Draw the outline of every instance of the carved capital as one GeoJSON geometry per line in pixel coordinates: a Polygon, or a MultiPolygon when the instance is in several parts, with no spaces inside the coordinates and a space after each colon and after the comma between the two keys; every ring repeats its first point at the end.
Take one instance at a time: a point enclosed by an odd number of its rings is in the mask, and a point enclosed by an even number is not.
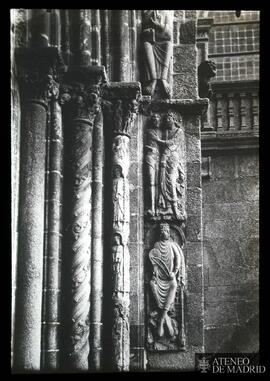
{"type": "Polygon", "coordinates": [[[139,101],[141,97],[141,87],[139,82],[135,82],[133,83],[111,83],[106,85],[102,88],[102,92],[103,104],[105,112],[109,113],[113,124],[113,132],[116,134],[121,134],[129,136],[132,126],[136,118],[138,112],[139,106],[139,101]]]}
{"type": "Polygon", "coordinates": [[[60,53],[56,47],[47,47],[43,48],[39,48],[35,49],[31,48],[17,48],[15,52],[15,56],[18,72],[18,77],[20,85],[20,89],[25,99],[35,99],[41,101],[47,102],[51,99],[57,99],[59,94],[59,77],[61,77],[64,70],[64,65],[60,53]]]}
{"type": "Polygon", "coordinates": [[[100,98],[100,85],[107,81],[106,75],[104,67],[94,66],[89,67],[79,66],[68,71],[64,76],[60,91],[59,103],[64,106],[73,118],[83,118],[91,120],[94,116],[100,112],[100,107],[101,103],[100,98]]]}

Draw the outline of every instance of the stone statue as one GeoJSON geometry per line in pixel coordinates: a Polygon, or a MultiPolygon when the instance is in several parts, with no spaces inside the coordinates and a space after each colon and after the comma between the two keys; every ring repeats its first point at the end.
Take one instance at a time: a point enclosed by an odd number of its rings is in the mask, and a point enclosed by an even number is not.
{"type": "Polygon", "coordinates": [[[160,133],[159,129],[160,121],[160,116],[157,114],[153,114],[150,118],[146,135],[146,170],[147,180],[149,181],[150,199],[150,207],[148,211],[150,215],[154,216],[156,212],[155,209],[156,199],[155,195],[156,193],[156,189],[158,182],[159,160],[159,142],[161,141],[158,134],[160,133]]]}
{"type": "Polygon", "coordinates": [[[124,191],[125,183],[123,176],[122,170],[121,166],[116,164],[113,168],[113,188],[112,192],[113,208],[113,224],[117,231],[119,228],[120,230],[125,220],[125,201],[124,197],[125,193],[124,191]]]}
{"type": "MultiPolygon", "coordinates": [[[[153,249],[149,252],[149,257],[152,267],[152,278],[150,281],[150,287],[158,312],[153,310],[150,314],[150,321],[155,330],[154,335],[156,337],[153,341],[160,341],[167,345],[161,349],[175,349],[173,346],[175,342],[181,343],[184,326],[180,324],[180,333],[178,327],[177,316],[176,318],[172,316],[171,311],[173,308],[178,286],[185,287],[186,283],[185,268],[185,261],[183,252],[178,244],[170,239],[170,226],[166,223],[160,223],[160,240],[155,243],[153,249]]],[[[156,345],[155,349],[158,349],[158,345],[156,345]]],[[[181,300],[181,304],[183,304],[183,300],[181,300]]]]}
{"type": "Polygon", "coordinates": [[[206,60],[201,63],[198,68],[198,73],[199,93],[199,97],[202,98],[208,98],[210,99],[210,101],[213,96],[213,92],[211,88],[210,79],[216,76],[216,65],[214,61],[210,60],[206,60]]]}
{"type": "Polygon", "coordinates": [[[123,246],[121,240],[121,236],[118,234],[114,234],[112,240],[112,262],[113,282],[113,291],[116,292],[122,291],[122,288],[120,283],[119,283],[122,278],[123,255],[123,246]]]}
{"type": "Polygon", "coordinates": [[[181,201],[181,197],[183,197],[184,183],[184,173],[179,157],[178,147],[180,140],[179,132],[180,132],[179,125],[175,122],[173,114],[169,113],[165,115],[163,126],[164,126],[165,138],[161,143],[161,151],[160,166],[159,183],[160,189],[158,203],[160,214],[174,214],[177,219],[185,219],[185,213],[181,201]]]}
{"type": "Polygon", "coordinates": [[[168,82],[168,72],[173,54],[172,31],[173,11],[161,10],[145,10],[143,13],[143,42],[145,57],[145,65],[147,85],[144,90],[146,94],[153,95],[158,80],[160,80],[162,84],[166,97],[170,98],[170,86],[168,82]]]}

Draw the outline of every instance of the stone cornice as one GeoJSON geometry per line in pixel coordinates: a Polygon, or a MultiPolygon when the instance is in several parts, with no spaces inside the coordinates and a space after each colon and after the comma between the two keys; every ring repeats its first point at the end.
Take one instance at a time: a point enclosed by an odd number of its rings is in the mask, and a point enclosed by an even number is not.
{"type": "Polygon", "coordinates": [[[157,110],[161,112],[165,112],[169,109],[176,110],[182,114],[191,114],[200,115],[204,113],[207,109],[210,101],[206,98],[188,99],[168,99],[151,101],[151,97],[147,96],[143,96],[140,105],[140,111],[142,114],[149,115],[157,110]]]}
{"type": "Polygon", "coordinates": [[[202,153],[206,152],[208,153],[216,151],[234,150],[253,149],[259,149],[259,131],[251,131],[247,132],[239,131],[234,133],[227,131],[222,132],[218,132],[212,131],[214,132],[202,132],[201,137],[201,141],[202,153]]]}
{"type": "Polygon", "coordinates": [[[234,92],[239,91],[237,92],[244,91],[258,91],[259,89],[259,80],[254,80],[244,81],[238,80],[240,81],[235,81],[211,82],[211,86],[214,94],[219,93],[225,93],[234,92]]]}

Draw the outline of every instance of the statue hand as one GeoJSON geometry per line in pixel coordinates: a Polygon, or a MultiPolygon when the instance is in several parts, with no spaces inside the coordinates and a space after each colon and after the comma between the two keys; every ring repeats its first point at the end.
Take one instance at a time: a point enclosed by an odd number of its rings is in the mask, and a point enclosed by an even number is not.
{"type": "Polygon", "coordinates": [[[153,19],[153,17],[150,18],[150,19],[153,25],[154,25],[158,28],[163,29],[163,25],[157,21],[153,19]]]}

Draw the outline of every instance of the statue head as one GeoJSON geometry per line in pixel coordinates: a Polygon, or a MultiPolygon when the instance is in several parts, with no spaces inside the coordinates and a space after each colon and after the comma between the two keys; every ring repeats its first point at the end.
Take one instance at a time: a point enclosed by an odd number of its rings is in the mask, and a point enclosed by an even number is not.
{"type": "Polygon", "coordinates": [[[161,223],[160,226],[160,235],[161,239],[168,240],[169,240],[170,236],[170,227],[168,223],[161,223]]]}
{"type": "Polygon", "coordinates": [[[123,177],[122,169],[120,165],[118,164],[116,164],[113,168],[112,174],[114,179],[115,178],[123,177]]]}
{"type": "Polygon", "coordinates": [[[158,129],[160,124],[160,118],[159,114],[155,114],[157,113],[153,114],[152,114],[149,121],[149,127],[152,128],[158,129]]]}
{"type": "Polygon", "coordinates": [[[112,238],[112,244],[113,246],[117,246],[122,245],[121,235],[119,234],[114,234],[112,238]]]}
{"type": "Polygon", "coordinates": [[[198,68],[198,72],[199,80],[208,79],[215,77],[216,73],[216,65],[214,61],[210,60],[205,60],[200,64],[198,68]]]}
{"type": "Polygon", "coordinates": [[[170,112],[168,113],[164,116],[164,125],[165,129],[169,129],[170,130],[174,127],[175,123],[175,118],[173,113],[170,112]]]}

